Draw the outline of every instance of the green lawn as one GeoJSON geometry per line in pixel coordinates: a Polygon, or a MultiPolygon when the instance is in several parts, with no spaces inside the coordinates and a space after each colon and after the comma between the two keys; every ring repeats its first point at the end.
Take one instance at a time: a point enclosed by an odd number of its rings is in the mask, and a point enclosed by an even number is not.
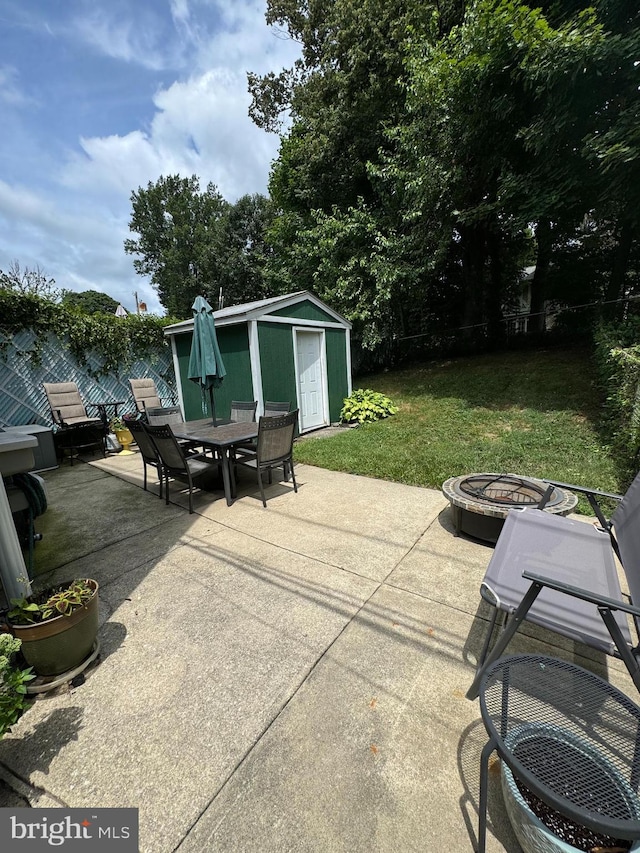
{"type": "MultiPolygon", "coordinates": [[[[552,350],[535,352],[514,352],[434,362],[417,367],[358,378],[353,387],[371,388],[386,393],[399,408],[398,415],[324,439],[309,439],[296,445],[295,459],[308,464],[415,485],[439,488],[448,477],[476,471],[510,472],[599,487],[608,491],[619,491],[614,463],[597,429],[598,403],[587,350],[552,350]]],[[[588,511],[588,504],[580,502],[580,510],[588,511]]]]}

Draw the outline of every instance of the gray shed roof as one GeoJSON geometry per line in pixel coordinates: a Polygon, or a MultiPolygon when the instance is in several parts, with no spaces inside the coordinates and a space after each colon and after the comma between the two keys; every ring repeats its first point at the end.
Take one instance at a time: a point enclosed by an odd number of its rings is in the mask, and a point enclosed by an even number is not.
{"type": "MultiPolygon", "coordinates": [[[[231,325],[252,320],[260,319],[263,315],[267,315],[274,310],[285,308],[303,301],[309,301],[334,318],[335,322],[339,323],[346,328],[351,328],[351,323],[307,290],[297,292],[233,306],[214,311],[214,318],[217,326],[231,325]]],[[[169,325],[164,328],[164,333],[169,336],[191,331],[193,327],[193,318],[169,325]]]]}

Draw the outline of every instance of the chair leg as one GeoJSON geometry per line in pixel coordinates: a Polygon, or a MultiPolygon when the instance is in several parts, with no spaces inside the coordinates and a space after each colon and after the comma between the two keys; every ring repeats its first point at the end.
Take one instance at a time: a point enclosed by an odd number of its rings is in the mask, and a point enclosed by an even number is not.
{"type": "Polygon", "coordinates": [[[291,460],[287,463],[285,463],[287,470],[290,474],[293,482],[294,487],[294,491],[296,494],[298,490],[296,481],[295,476],[293,460],[291,460]]]}
{"type": "Polygon", "coordinates": [[[264,490],[262,478],[262,472],[259,466],[258,466],[257,470],[259,487],[262,499],[263,507],[266,508],[267,506],[264,490]]]}

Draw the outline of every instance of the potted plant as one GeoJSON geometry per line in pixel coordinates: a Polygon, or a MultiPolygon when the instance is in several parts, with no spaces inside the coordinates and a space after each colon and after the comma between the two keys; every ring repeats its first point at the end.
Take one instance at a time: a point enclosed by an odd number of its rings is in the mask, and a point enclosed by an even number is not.
{"type": "Polygon", "coordinates": [[[133,436],[123,418],[119,416],[111,417],[110,424],[110,429],[115,435],[117,440],[123,448],[121,452],[123,454],[131,454],[130,446],[133,441],[133,436]]]}
{"type": "Polygon", "coordinates": [[[22,642],[21,651],[26,661],[38,675],[47,676],[59,675],[74,669],[88,657],[95,643],[98,629],[98,583],[93,579],[83,578],[70,581],[32,596],[28,599],[12,599],[12,608],[7,615],[8,624],[12,634],[22,642]]]}

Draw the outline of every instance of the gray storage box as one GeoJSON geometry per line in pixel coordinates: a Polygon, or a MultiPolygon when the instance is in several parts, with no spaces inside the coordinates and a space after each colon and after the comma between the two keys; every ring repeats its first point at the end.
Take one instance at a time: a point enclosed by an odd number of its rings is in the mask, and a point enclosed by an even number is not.
{"type": "Polygon", "coordinates": [[[24,435],[32,435],[37,438],[38,444],[33,450],[34,458],[34,467],[30,470],[35,471],[43,471],[57,468],[58,464],[52,429],[45,426],[35,424],[31,425],[10,426],[5,428],[6,432],[18,433],[24,435]]]}

